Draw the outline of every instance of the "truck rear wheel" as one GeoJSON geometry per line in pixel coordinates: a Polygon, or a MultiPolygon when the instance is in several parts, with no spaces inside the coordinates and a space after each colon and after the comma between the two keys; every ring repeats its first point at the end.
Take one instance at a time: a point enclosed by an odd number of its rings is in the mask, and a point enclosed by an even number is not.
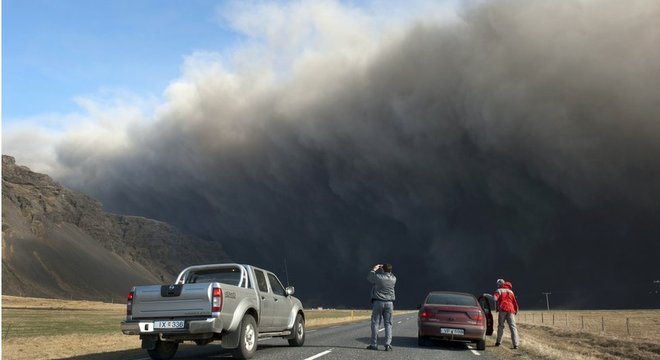
{"type": "Polygon", "coordinates": [[[241,321],[240,332],[239,345],[233,352],[234,357],[240,359],[250,359],[256,351],[257,347],[258,332],[255,319],[252,315],[246,314],[241,321]]]}
{"type": "Polygon", "coordinates": [[[172,358],[176,353],[178,348],[178,342],[162,341],[158,340],[155,347],[153,350],[148,350],[149,356],[154,360],[168,360],[172,358]]]}
{"type": "Polygon", "coordinates": [[[303,346],[305,339],[305,324],[304,319],[301,314],[297,314],[292,330],[293,338],[289,339],[288,340],[289,345],[297,347],[303,346]]]}

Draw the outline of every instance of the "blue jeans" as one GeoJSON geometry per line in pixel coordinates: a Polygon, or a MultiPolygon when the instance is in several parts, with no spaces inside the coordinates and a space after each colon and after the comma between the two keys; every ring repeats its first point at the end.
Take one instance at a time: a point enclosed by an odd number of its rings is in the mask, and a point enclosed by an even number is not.
{"type": "Polygon", "coordinates": [[[391,345],[392,337],[392,326],[393,302],[390,302],[374,300],[373,303],[371,321],[371,346],[377,346],[378,330],[380,321],[382,317],[384,323],[385,331],[385,345],[391,345]]]}

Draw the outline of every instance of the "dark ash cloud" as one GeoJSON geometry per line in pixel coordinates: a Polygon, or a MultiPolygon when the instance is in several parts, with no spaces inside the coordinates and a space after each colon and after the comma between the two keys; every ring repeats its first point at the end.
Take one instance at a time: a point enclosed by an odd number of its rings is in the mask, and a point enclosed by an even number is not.
{"type": "Polygon", "coordinates": [[[65,139],[56,147],[62,182],[100,198],[108,210],[162,219],[196,235],[218,241],[235,260],[271,268],[282,275],[286,258],[292,282],[307,305],[368,306],[367,270],[376,262],[391,262],[399,278],[398,293],[400,307],[414,307],[428,289],[457,289],[476,293],[492,291],[499,276],[512,281],[524,308],[544,305],[543,291],[552,291],[555,305],[589,307],[657,307],[660,300],[647,294],[653,280],[660,278],[656,260],[660,250],[657,215],[660,202],[660,31],[660,3],[652,1],[489,1],[462,10],[461,21],[446,23],[420,22],[410,25],[404,36],[383,43],[371,56],[345,56],[328,51],[316,59],[303,59],[285,76],[263,86],[259,80],[210,66],[170,86],[168,102],[153,121],[129,128],[123,145],[106,151],[91,143],[86,147],[74,138],[65,139]]]}

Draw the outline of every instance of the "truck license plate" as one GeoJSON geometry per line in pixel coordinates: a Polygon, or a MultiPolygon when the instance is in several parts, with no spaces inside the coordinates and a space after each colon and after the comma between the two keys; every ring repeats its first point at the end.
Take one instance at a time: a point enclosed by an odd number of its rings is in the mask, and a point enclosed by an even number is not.
{"type": "Polygon", "coordinates": [[[443,328],[442,328],[440,329],[441,334],[462,335],[464,335],[464,329],[443,328]]]}
{"type": "Polygon", "coordinates": [[[184,328],[184,321],[155,321],[154,324],[154,328],[157,329],[179,329],[184,328]]]}

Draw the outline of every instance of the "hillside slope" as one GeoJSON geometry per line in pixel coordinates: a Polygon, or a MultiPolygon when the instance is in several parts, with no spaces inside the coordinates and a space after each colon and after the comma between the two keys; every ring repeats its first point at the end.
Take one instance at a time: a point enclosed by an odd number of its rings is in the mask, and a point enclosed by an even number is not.
{"type": "Polygon", "coordinates": [[[103,211],[101,203],[83,194],[68,189],[53,181],[49,176],[33,172],[26,167],[16,165],[13,157],[2,155],[2,294],[40,297],[106,300],[110,298],[123,298],[132,285],[171,282],[178,271],[191,264],[228,261],[228,257],[218,243],[187,236],[168,224],[145,218],[112,214],[103,211]]]}

